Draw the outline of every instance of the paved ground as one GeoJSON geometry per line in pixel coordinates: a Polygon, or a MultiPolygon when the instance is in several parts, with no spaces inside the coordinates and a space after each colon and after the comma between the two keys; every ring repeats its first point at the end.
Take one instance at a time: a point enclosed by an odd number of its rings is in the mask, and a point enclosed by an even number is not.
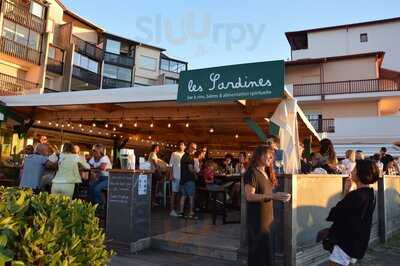
{"type": "Polygon", "coordinates": [[[363,260],[358,265],[365,266],[396,266],[400,265],[400,233],[390,239],[386,244],[382,244],[372,248],[370,248],[367,254],[363,260]]]}

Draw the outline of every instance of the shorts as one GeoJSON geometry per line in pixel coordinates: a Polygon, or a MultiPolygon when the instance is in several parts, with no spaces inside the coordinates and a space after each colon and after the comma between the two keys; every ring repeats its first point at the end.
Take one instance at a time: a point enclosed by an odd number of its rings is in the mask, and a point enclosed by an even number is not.
{"type": "Polygon", "coordinates": [[[173,194],[174,193],[179,193],[180,191],[180,179],[174,179],[171,182],[171,186],[173,194]]]}
{"type": "Polygon", "coordinates": [[[357,261],[357,259],[352,258],[345,253],[338,245],[335,245],[333,250],[329,258],[329,260],[337,264],[347,266],[350,264],[355,264],[357,261]]]}
{"type": "Polygon", "coordinates": [[[180,186],[180,191],[182,195],[182,196],[189,197],[193,197],[195,193],[195,182],[193,181],[187,181],[187,182],[180,186]]]}
{"type": "Polygon", "coordinates": [[[51,189],[51,194],[56,194],[68,196],[71,198],[73,197],[75,188],[75,183],[53,183],[51,189]]]}

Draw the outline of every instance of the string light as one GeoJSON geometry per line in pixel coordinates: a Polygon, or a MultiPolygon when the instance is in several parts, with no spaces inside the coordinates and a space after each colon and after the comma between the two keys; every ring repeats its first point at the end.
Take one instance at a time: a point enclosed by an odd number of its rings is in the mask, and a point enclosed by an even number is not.
{"type": "Polygon", "coordinates": [[[61,127],[64,128],[64,124],[61,124],[61,127]]]}
{"type": "Polygon", "coordinates": [[[238,133],[237,135],[236,133],[235,138],[238,139],[239,137],[238,133]]]}
{"type": "Polygon", "coordinates": [[[120,128],[124,127],[123,126],[123,119],[121,118],[119,125],[120,128]]]}
{"type": "Polygon", "coordinates": [[[186,128],[189,128],[190,124],[188,122],[185,124],[186,128]]]}
{"type": "Polygon", "coordinates": [[[41,121],[39,120],[36,122],[39,124],[41,124],[41,121]]]}
{"type": "Polygon", "coordinates": [[[92,133],[94,131],[90,129],[89,132],[92,133]]]}
{"type": "Polygon", "coordinates": [[[172,127],[171,123],[168,123],[168,128],[171,128],[172,127]]]}
{"type": "Polygon", "coordinates": [[[136,121],[134,124],[135,129],[137,126],[138,128],[138,123],[136,121]]]}
{"type": "Polygon", "coordinates": [[[151,140],[152,138],[152,136],[147,137],[151,140]]]}
{"type": "Polygon", "coordinates": [[[155,123],[151,122],[150,127],[153,128],[154,126],[154,124],[155,123]]]}
{"type": "Polygon", "coordinates": [[[95,127],[97,126],[95,121],[93,121],[92,126],[95,127]]]}
{"type": "Polygon", "coordinates": [[[55,127],[58,127],[60,125],[57,123],[56,122],[55,127]]]}
{"type": "Polygon", "coordinates": [[[48,125],[51,126],[53,124],[50,122],[48,122],[48,125]]]}
{"type": "Polygon", "coordinates": [[[214,133],[214,128],[210,128],[209,131],[210,133],[214,133]]]}
{"type": "Polygon", "coordinates": [[[81,122],[78,126],[81,128],[82,126],[81,122]]]}
{"type": "Polygon", "coordinates": [[[115,126],[113,129],[114,133],[116,130],[115,126]]]}
{"type": "Polygon", "coordinates": [[[67,126],[67,127],[71,127],[71,125],[70,121],[68,121],[67,126]]]}
{"type": "Polygon", "coordinates": [[[107,122],[105,124],[105,128],[108,128],[109,126],[107,122]]]}

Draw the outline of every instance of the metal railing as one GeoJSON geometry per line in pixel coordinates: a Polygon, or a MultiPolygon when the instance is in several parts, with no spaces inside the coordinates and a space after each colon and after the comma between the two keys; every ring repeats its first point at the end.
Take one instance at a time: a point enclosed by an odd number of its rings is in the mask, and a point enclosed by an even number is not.
{"type": "Polygon", "coordinates": [[[334,119],[309,119],[310,122],[313,126],[315,130],[319,133],[323,133],[325,132],[330,133],[334,133],[335,131],[334,119]]]}
{"type": "Polygon", "coordinates": [[[72,40],[75,45],[75,51],[87,56],[98,61],[102,61],[104,57],[104,51],[96,46],[96,45],[83,40],[78,37],[74,35],[73,34],[72,39],[72,40]]]}
{"type": "Polygon", "coordinates": [[[4,37],[0,37],[0,52],[4,53],[8,55],[12,56],[25,60],[34,64],[40,64],[40,52],[27,46],[18,43],[8,39],[4,37]]]}
{"type": "Polygon", "coordinates": [[[25,26],[37,32],[42,33],[45,31],[45,20],[30,13],[30,11],[27,7],[14,4],[13,2],[5,0],[3,0],[2,3],[2,11],[4,15],[4,17],[14,22],[25,26]]]}
{"type": "Polygon", "coordinates": [[[33,91],[38,88],[38,84],[21,79],[11,76],[6,74],[0,73],[0,96],[24,95],[26,91],[33,91]]]}
{"type": "Polygon", "coordinates": [[[293,93],[295,97],[304,96],[321,96],[328,95],[345,94],[362,93],[383,92],[396,91],[400,91],[400,80],[378,79],[368,79],[364,80],[359,80],[343,81],[322,83],[296,84],[293,87],[293,93]]]}
{"type": "Polygon", "coordinates": [[[107,78],[109,77],[104,77],[103,80],[103,89],[121,88],[132,87],[132,86],[131,82],[121,80],[117,79],[107,78]]]}
{"type": "Polygon", "coordinates": [[[56,73],[61,75],[63,74],[64,64],[62,61],[51,58],[48,58],[47,65],[47,70],[52,71],[50,72],[56,73]]]}
{"type": "Polygon", "coordinates": [[[73,74],[72,72],[73,77],[93,85],[100,87],[100,83],[101,79],[100,80],[100,75],[96,73],[90,71],[75,65],[73,67],[73,74]]]}
{"type": "Polygon", "coordinates": [[[134,58],[122,55],[115,54],[107,52],[105,52],[104,57],[105,64],[106,63],[108,63],[125,67],[132,69],[134,65],[134,58]]]}

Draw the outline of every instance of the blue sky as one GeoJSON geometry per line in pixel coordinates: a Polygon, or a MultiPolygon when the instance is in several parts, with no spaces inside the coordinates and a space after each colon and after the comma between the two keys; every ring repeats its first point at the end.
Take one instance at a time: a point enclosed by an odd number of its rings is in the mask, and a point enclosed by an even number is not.
{"type": "Polygon", "coordinates": [[[142,0],[64,0],[63,2],[67,7],[112,33],[166,48],[169,55],[189,62],[189,69],[223,65],[290,58],[290,49],[284,34],[289,31],[365,21],[399,16],[400,1],[394,0],[369,1],[365,0],[283,0],[277,1],[255,0],[242,1],[236,0],[194,0],[190,1],[176,0],[160,1],[142,0]]]}

